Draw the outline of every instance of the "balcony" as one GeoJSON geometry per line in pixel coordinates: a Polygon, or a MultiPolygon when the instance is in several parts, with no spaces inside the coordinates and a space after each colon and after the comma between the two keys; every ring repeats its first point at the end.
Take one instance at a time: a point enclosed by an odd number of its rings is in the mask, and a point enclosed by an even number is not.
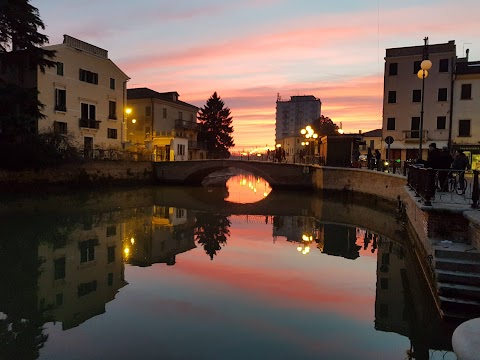
{"type": "MultiPolygon", "coordinates": [[[[404,135],[404,141],[407,142],[419,142],[420,135],[420,131],[418,130],[405,130],[403,131],[404,135]]],[[[422,133],[423,133],[422,138],[422,143],[427,141],[428,139],[428,130],[423,130],[422,133]]]]}
{"type": "Polygon", "coordinates": [[[101,122],[94,119],[85,119],[81,118],[80,120],[79,118],[79,124],[81,128],[97,129],[98,131],[101,122]]]}
{"type": "Polygon", "coordinates": [[[189,149],[198,150],[206,150],[206,143],[202,142],[201,142],[190,140],[189,139],[188,144],[189,149]]]}
{"type": "Polygon", "coordinates": [[[178,120],[175,120],[175,129],[186,130],[197,130],[198,132],[198,126],[199,124],[197,122],[184,120],[180,119],[176,119],[178,120]]]}

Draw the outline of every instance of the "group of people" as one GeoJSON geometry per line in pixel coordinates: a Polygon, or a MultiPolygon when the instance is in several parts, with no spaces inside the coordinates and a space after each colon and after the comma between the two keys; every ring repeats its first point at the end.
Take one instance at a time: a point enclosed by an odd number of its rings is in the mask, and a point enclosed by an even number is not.
{"type": "Polygon", "coordinates": [[[368,147],[367,154],[367,163],[368,169],[372,170],[376,168],[376,169],[380,169],[381,167],[381,154],[379,150],[375,148],[375,154],[372,153],[372,149],[368,147]]]}
{"type": "Polygon", "coordinates": [[[429,149],[426,166],[438,170],[444,170],[446,171],[438,171],[438,176],[440,191],[448,191],[448,178],[449,172],[445,170],[456,171],[459,171],[459,182],[460,186],[463,186],[464,180],[464,171],[469,168],[469,160],[462,150],[456,150],[453,157],[446,145],[441,150],[436,147],[436,143],[432,143],[429,145],[429,149]]]}

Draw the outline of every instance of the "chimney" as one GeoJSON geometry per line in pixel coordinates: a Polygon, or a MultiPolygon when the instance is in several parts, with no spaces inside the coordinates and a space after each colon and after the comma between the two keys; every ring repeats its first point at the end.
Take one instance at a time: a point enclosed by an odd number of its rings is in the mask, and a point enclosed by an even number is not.
{"type": "Polygon", "coordinates": [[[362,130],[359,130],[359,134],[362,134],[362,130]]]}
{"type": "Polygon", "coordinates": [[[466,59],[468,63],[469,54],[469,51],[471,50],[467,49],[466,50],[466,59]]]}

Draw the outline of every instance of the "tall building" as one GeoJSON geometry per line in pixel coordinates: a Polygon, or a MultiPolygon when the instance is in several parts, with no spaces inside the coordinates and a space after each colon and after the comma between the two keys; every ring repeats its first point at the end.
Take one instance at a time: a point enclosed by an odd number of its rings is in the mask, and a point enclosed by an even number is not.
{"type": "Polygon", "coordinates": [[[419,148],[422,95],[424,109],[422,139],[422,159],[426,158],[429,143],[435,142],[439,148],[448,144],[452,112],[452,95],[453,73],[456,61],[456,46],[454,41],[440,44],[428,45],[426,40],[426,44],[422,46],[416,46],[386,49],[384,77],[384,90],[382,135],[384,140],[387,136],[392,136],[394,140],[390,147],[391,152],[389,157],[402,160],[417,159],[419,148]],[[428,75],[424,80],[424,94],[422,94],[422,80],[417,76],[422,60],[428,58],[432,63],[432,68],[428,71],[428,75]]]}
{"type": "Polygon", "coordinates": [[[469,159],[472,169],[480,169],[480,61],[468,62],[468,58],[458,59],[456,67],[454,88],[453,103],[452,140],[452,149],[463,150],[469,159]]]}
{"type": "MultiPolygon", "coordinates": [[[[130,78],[108,58],[108,51],[72,37],[68,35],[64,35],[63,43],[44,47],[48,50],[55,50],[56,67],[49,68],[43,73],[38,69],[6,68],[2,67],[0,74],[0,79],[28,88],[32,88],[38,90],[38,101],[44,105],[42,112],[46,117],[37,120],[33,127],[39,132],[52,130],[62,134],[69,134],[72,138],[74,145],[84,150],[85,155],[89,157],[93,156],[95,148],[110,149],[121,149],[123,136],[123,113],[126,83],[130,78]]],[[[4,128],[5,133],[9,130],[4,128]]]]}
{"type": "Polygon", "coordinates": [[[172,161],[198,159],[206,159],[206,145],[198,142],[197,137],[199,130],[199,126],[196,120],[197,118],[198,107],[179,100],[179,94],[175,92],[160,93],[148,88],[134,88],[127,91],[128,103],[131,112],[128,116],[126,129],[127,135],[127,143],[132,146],[142,147],[147,150],[152,151],[153,161],[172,161]]]}
{"type": "Polygon", "coordinates": [[[276,127],[275,138],[276,144],[280,144],[286,152],[288,157],[291,157],[299,152],[303,148],[301,144],[303,137],[300,133],[301,129],[312,123],[312,121],[319,118],[321,113],[321,103],[320,99],[316,98],[312,95],[306,95],[302,96],[291,96],[290,100],[282,100],[280,96],[277,97],[276,106],[276,127]]]}

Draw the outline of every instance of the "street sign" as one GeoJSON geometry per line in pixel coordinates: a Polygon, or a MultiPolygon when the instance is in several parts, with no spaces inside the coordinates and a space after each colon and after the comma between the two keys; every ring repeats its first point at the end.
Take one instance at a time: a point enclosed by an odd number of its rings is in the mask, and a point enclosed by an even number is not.
{"type": "Polygon", "coordinates": [[[393,143],[394,142],[394,138],[391,136],[387,136],[384,141],[389,145],[393,143]]]}

